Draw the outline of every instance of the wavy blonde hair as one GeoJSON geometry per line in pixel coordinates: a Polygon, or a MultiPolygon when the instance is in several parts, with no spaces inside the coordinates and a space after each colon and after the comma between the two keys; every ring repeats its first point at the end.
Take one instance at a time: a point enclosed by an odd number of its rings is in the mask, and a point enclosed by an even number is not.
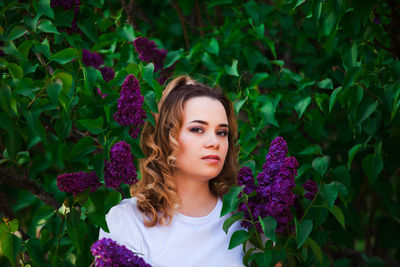
{"type": "Polygon", "coordinates": [[[179,150],[179,144],[177,140],[183,119],[183,108],[186,101],[195,97],[208,97],[220,101],[223,105],[227,115],[229,128],[228,135],[229,147],[223,168],[217,176],[209,181],[209,187],[212,194],[218,197],[222,197],[236,181],[237,169],[237,123],[232,103],[224,94],[194,80],[187,76],[180,76],[171,81],[166,87],[158,104],[158,114],[154,114],[155,120],[155,127],[150,123],[146,121],[141,137],[140,144],[145,157],[139,160],[140,171],[142,178],[137,184],[131,187],[131,195],[137,197],[137,205],[143,216],[145,226],[150,227],[157,225],[157,224],[164,225],[170,224],[173,216],[180,204],[180,200],[177,191],[177,186],[173,174],[177,154],[179,150]]]}

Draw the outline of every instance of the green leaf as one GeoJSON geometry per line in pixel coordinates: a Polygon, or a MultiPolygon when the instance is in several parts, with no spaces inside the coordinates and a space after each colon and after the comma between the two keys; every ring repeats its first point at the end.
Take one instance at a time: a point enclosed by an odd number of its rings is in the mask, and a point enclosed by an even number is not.
{"type": "Polygon", "coordinates": [[[34,31],[36,31],[37,23],[41,15],[36,15],[35,17],[25,16],[24,17],[24,22],[34,31]]]}
{"type": "Polygon", "coordinates": [[[205,47],[204,45],[205,50],[214,55],[218,56],[219,52],[219,45],[217,40],[213,37],[207,42],[206,41],[205,47]]]}
{"type": "Polygon", "coordinates": [[[323,35],[330,35],[332,31],[335,27],[337,21],[337,17],[335,11],[331,11],[328,16],[324,19],[322,26],[322,31],[323,35]]]}
{"type": "Polygon", "coordinates": [[[305,2],[307,1],[305,0],[294,0],[296,1],[290,1],[295,4],[294,5],[292,9],[293,10],[294,10],[305,2]]]}
{"type": "Polygon", "coordinates": [[[322,195],[325,199],[327,201],[328,209],[331,210],[332,210],[332,206],[333,207],[338,195],[338,186],[336,182],[332,182],[328,184],[324,184],[321,191],[322,195]]]}
{"type": "Polygon", "coordinates": [[[182,58],[184,54],[184,51],[181,47],[181,49],[173,51],[169,51],[166,57],[164,65],[164,68],[167,68],[171,66],[177,61],[182,58]]]}
{"type": "Polygon", "coordinates": [[[211,1],[209,4],[208,2],[207,8],[211,8],[216,6],[223,5],[231,4],[234,1],[232,0],[215,0],[211,1]]]}
{"type": "Polygon", "coordinates": [[[36,266],[46,266],[44,257],[45,253],[44,253],[42,245],[39,239],[35,238],[30,238],[25,244],[29,255],[31,259],[36,266]]]}
{"type": "Polygon", "coordinates": [[[73,10],[65,10],[60,8],[55,10],[55,18],[53,21],[53,25],[57,27],[67,27],[72,28],[72,23],[75,15],[73,10]]]}
{"type": "Polygon", "coordinates": [[[322,4],[323,0],[314,0],[313,3],[312,10],[313,18],[316,24],[318,27],[320,18],[322,8],[322,4]]]}
{"type": "Polygon", "coordinates": [[[244,212],[243,214],[243,211],[232,216],[225,220],[223,225],[223,229],[225,233],[228,233],[229,228],[236,222],[239,220],[243,219],[244,212]]]}
{"type": "Polygon", "coordinates": [[[126,24],[121,28],[122,27],[117,28],[117,33],[120,37],[129,42],[131,42],[136,38],[134,30],[132,25],[130,24],[126,24]]]}
{"type": "MultiPolygon", "coordinates": [[[[272,53],[274,58],[276,58],[277,55],[276,54],[275,45],[273,41],[266,37],[264,37],[264,39],[272,53]]],[[[283,62],[282,65],[283,67],[283,62]]]]}
{"type": "Polygon", "coordinates": [[[316,241],[315,241],[310,237],[308,237],[306,241],[306,245],[307,243],[311,248],[319,263],[322,265],[323,261],[323,255],[320,247],[316,241]]]}
{"type": "Polygon", "coordinates": [[[20,37],[25,34],[26,31],[27,33],[27,29],[23,26],[15,26],[10,32],[8,36],[9,41],[14,40],[20,37]]]}
{"type": "Polygon", "coordinates": [[[260,22],[259,5],[253,0],[246,2],[244,5],[245,8],[247,13],[249,14],[256,25],[258,25],[260,22]]]}
{"type": "Polygon", "coordinates": [[[312,144],[314,145],[311,145],[307,147],[298,153],[300,155],[309,155],[318,154],[322,154],[321,146],[316,144],[312,144]]]}
{"type": "Polygon", "coordinates": [[[96,175],[98,176],[100,180],[104,179],[104,158],[102,154],[96,154],[93,158],[93,164],[96,175]]]}
{"type": "Polygon", "coordinates": [[[156,97],[155,92],[151,90],[148,90],[144,95],[146,105],[148,106],[153,113],[158,113],[158,109],[156,97]]]}
{"type": "Polygon", "coordinates": [[[46,58],[50,58],[51,57],[51,53],[49,43],[47,38],[45,38],[40,44],[35,42],[35,48],[41,52],[46,58]]]}
{"type": "Polygon", "coordinates": [[[24,58],[26,60],[29,54],[29,52],[33,44],[33,41],[31,40],[26,40],[20,44],[17,49],[21,54],[24,58]]]}
{"type": "Polygon", "coordinates": [[[24,74],[23,71],[23,69],[18,65],[14,63],[9,63],[8,62],[7,67],[11,74],[14,79],[22,79],[24,74]]]}
{"type": "Polygon", "coordinates": [[[354,145],[348,152],[348,161],[347,165],[348,169],[351,169],[351,164],[357,152],[362,148],[362,144],[356,144],[358,145],[354,145]]]}
{"type": "Polygon", "coordinates": [[[247,98],[239,100],[238,100],[234,102],[234,107],[236,115],[237,114],[239,114],[239,112],[245,102],[246,102],[247,98]]]}
{"type": "Polygon", "coordinates": [[[68,94],[71,88],[73,83],[73,79],[71,74],[66,72],[60,72],[58,73],[54,76],[62,81],[63,89],[62,87],[62,91],[66,94],[68,94]]]}
{"type": "Polygon", "coordinates": [[[237,208],[240,200],[238,197],[239,193],[241,192],[242,188],[238,186],[233,186],[235,187],[230,188],[229,192],[223,196],[223,206],[221,212],[221,217],[231,212],[234,212],[237,208]]]}
{"type": "MultiPolygon", "coordinates": [[[[129,64],[125,69],[126,70],[128,74],[132,74],[136,76],[134,77],[138,77],[138,76],[140,72],[140,66],[136,63],[133,62],[129,64]]],[[[168,58],[168,55],[167,56],[168,58]]]]}
{"type": "Polygon", "coordinates": [[[344,79],[342,87],[345,89],[353,85],[355,79],[362,68],[360,67],[352,67],[351,69],[346,72],[345,79],[344,79]]]}
{"type": "Polygon", "coordinates": [[[99,117],[95,119],[85,119],[79,120],[79,123],[84,127],[90,132],[93,134],[98,134],[104,132],[103,126],[104,120],[102,116],[99,117]]]}
{"type": "Polygon", "coordinates": [[[154,82],[153,78],[154,68],[154,64],[152,63],[150,63],[146,65],[143,70],[143,78],[154,90],[154,82]]]}
{"type": "Polygon", "coordinates": [[[296,234],[297,248],[299,249],[304,243],[307,239],[311,232],[313,228],[313,222],[310,220],[304,220],[300,225],[295,219],[296,230],[296,234]]]}
{"type": "Polygon", "coordinates": [[[97,211],[93,213],[88,213],[87,216],[89,218],[90,222],[97,226],[102,228],[105,232],[109,233],[109,229],[107,223],[105,219],[105,214],[100,211],[97,211]]]}
{"type": "Polygon", "coordinates": [[[371,185],[374,184],[378,176],[383,169],[384,166],[383,161],[381,155],[373,154],[369,154],[363,159],[362,166],[364,171],[367,175],[371,185]]]}
{"type": "Polygon", "coordinates": [[[84,83],[86,91],[87,94],[91,96],[93,95],[93,89],[97,80],[98,76],[99,78],[98,70],[91,66],[83,68],[84,79],[84,83]]]}
{"type": "Polygon", "coordinates": [[[329,78],[327,78],[323,80],[318,83],[318,87],[324,89],[333,89],[333,84],[331,79],[329,78]]]}
{"type": "Polygon", "coordinates": [[[332,209],[330,210],[331,212],[335,217],[340,224],[344,229],[345,230],[346,230],[345,223],[345,219],[344,215],[342,211],[338,206],[334,205],[332,209]]]}
{"type": "Polygon", "coordinates": [[[62,88],[62,81],[59,79],[57,79],[53,81],[49,81],[46,86],[46,88],[48,95],[50,99],[54,104],[58,104],[58,98],[62,88]]]}
{"type": "Polygon", "coordinates": [[[361,124],[363,122],[377,109],[378,105],[378,101],[373,101],[372,103],[369,101],[365,101],[367,102],[362,102],[359,109],[357,113],[358,117],[357,124],[361,124]]]}
{"type": "Polygon", "coordinates": [[[14,219],[10,221],[9,220],[9,224],[8,222],[10,229],[11,233],[12,233],[16,232],[19,228],[19,223],[18,219],[14,219]]]}
{"type": "Polygon", "coordinates": [[[231,66],[227,66],[226,64],[225,68],[226,72],[230,75],[232,76],[239,77],[238,71],[237,70],[238,60],[234,59],[233,58],[232,64],[231,66]]]}
{"type": "Polygon", "coordinates": [[[235,231],[232,235],[230,241],[228,249],[231,249],[245,242],[249,239],[249,234],[247,231],[243,230],[238,230],[240,231],[235,231]]]}
{"type": "Polygon", "coordinates": [[[261,109],[261,113],[266,122],[270,124],[276,126],[274,127],[279,127],[279,125],[276,119],[275,118],[275,109],[274,104],[270,101],[269,100],[265,102],[261,109]]]}
{"type": "Polygon", "coordinates": [[[73,147],[71,151],[68,156],[72,159],[73,158],[78,156],[82,156],[90,153],[94,151],[95,149],[94,143],[92,138],[87,136],[80,139],[73,147]]]}
{"type": "Polygon", "coordinates": [[[259,221],[262,228],[266,237],[275,242],[276,242],[276,231],[277,223],[275,219],[273,217],[269,216],[268,216],[263,219],[259,216],[259,221]]]}
{"type": "Polygon", "coordinates": [[[264,24],[261,24],[255,27],[254,26],[255,33],[256,31],[256,36],[260,39],[262,39],[265,35],[265,28],[264,24]]]}
{"type": "Polygon", "coordinates": [[[20,238],[13,234],[7,231],[2,231],[0,237],[0,241],[2,252],[12,264],[14,267],[16,261],[17,255],[20,249],[22,241],[20,238]]]}
{"type": "Polygon", "coordinates": [[[37,14],[39,15],[43,14],[50,18],[54,19],[54,13],[50,5],[50,0],[40,0],[36,5],[36,1],[34,1],[34,7],[37,14]]]}
{"type": "Polygon", "coordinates": [[[308,107],[312,100],[310,96],[307,97],[302,99],[297,102],[294,107],[299,117],[300,120],[305,111],[307,107],[308,107]]]}
{"type": "Polygon", "coordinates": [[[269,74],[267,73],[256,73],[252,78],[249,84],[248,88],[251,89],[255,87],[260,83],[268,78],[269,78],[269,74]]]}
{"type": "Polygon", "coordinates": [[[322,156],[324,157],[319,157],[314,159],[312,163],[313,169],[317,171],[318,174],[322,177],[323,177],[327,170],[330,163],[330,157],[328,156],[322,156]]]}
{"type": "Polygon", "coordinates": [[[55,61],[61,64],[65,64],[79,57],[79,54],[76,48],[67,48],[65,49],[60,51],[52,55],[50,58],[53,61],[55,61]]]}
{"type": "Polygon", "coordinates": [[[97,30],[95,25],[91,19],[86,19],[82,22],[79,22],[78,20],[77,24],[84,34],[93,42],[98,42],[98,35],[97,30]]]}
{"type": "Polygon", "coordinates": [[[218,66],[219,64],[213,60],[209,53],[205,52],[204,52],[202,56],[202,61],[203,63],[209,70],[214,71],[218,70],[218,66]]]}
{"type": "Polygon", "coordinates": [[[329,112],[330,114],[332,110],[336,101],[337,95],[337,94],[341,92],[342,88],[343,87],[339,87],[335,89],[332,93],[329,100],[329,112]]]}
{"type": "Polygon", "coordinates": [[[56,27],[55,27],[51,21],[47,20],[42,20],[38,26],[37,28],[42,31],[48,33],[60,34],[56,27]]]}

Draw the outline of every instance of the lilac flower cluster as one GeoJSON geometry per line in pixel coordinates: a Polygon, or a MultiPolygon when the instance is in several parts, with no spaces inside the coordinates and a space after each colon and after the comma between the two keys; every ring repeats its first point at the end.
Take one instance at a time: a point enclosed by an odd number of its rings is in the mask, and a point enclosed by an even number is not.
{"type": "Polygon", "coordinates": [[[121,125],[127,126],[131,126],[131,134],[132,138],[136,138],[139,133],[139,128],[143,125],[146,118],[146,113],[142,108],[144,100],[144,97],[141,95],[139,83],[134,75],[128,75],[122,85],[122,88],[118,102],[117,111],[113,116],[116,121],[121,125]]]}
{"type": "Polygon", "coordinates": [[[310,200],[314,199],[315,196],[318,190],[316,182],[312,180],[308,180],[303,184],[303,188],[306,190],[306,194],[305,192],[304,197],[310,200]]]}
{"type": "Polygon", "coordinates": [[[79,10],[80,0],[51,0],[50,5],[52,8],[57,7],[61,7],[65,10],[75,9],[74,10],[74,12],[77,13],[76,10],[79,10]]]}
{"type": "Polygon", "coordinates": [[[105,66],[106,67],[99,68],[100,72],[102,73],[103,79],[107,82],[111,81],[115,77],[115,73],[113,69],[111,67],[105,66]]]}
{"type": "Polygon", "coordinates": [[[168,52],[167,50],[163,49],[158,49],[157,46],[154,41],[151,41],[144,37],[137,37],[133,42],[136,50],[139,54],[139,59],[146,62],[153,62],[154,64],[154,70],[155,72],[163,68],[163,63],[165,59],[168,52]]]}
{"type": "Polygon", "coordinates": [[[90,50],[84,49],[82,51],[82,59],[83,63],[87,66],[92,66],[97,69],[102,65],[104,64],[104,62],[101,55],[95,52],[90,52],[90,50]]]}
{"type": "MultiPolygon", "coordinates": [[[[266,158],[266,162],[263,166],[263,171],[257,175],[257,187],[254,186],[252,174],[246,169],[239,171],[239,184],[245,185],[244,193],[255,191],[258,193],[253,197],[249,197],[247,205],[241,202],[238,209],[245,212],[245,219],[250,220],[251,218],[248,209],[250,210],[252,217],[256,220],[260,215],[262,219],[267,216],[273,216],[277,222],[276,232],[284,232],[287,228],[287,226],[292,219],[292,215],[290,209],[294,202],[295,195],[292,191],[295,186],[294,178],[297,173],[298,161],[293,157],[286,157],[288,151],[286,142],[283,138],[278,136],[271,143],[269,151],[266,158]]],[[[251,227],[251,223],[243,220],[242,226],[248,229],[251,227]]],[[[259,232],[262,232],[261,226],[257,222],[256,227],[259,232]]]]}
{"type": "Polygon", "coordinates": [[[115,144],[114,144],[110,151],[110,161],[105,161],[104,172],[105,183],[108,187],[115,188],[119,187],[120,184],[123,183],[131,185],[137,182],[137,175],[134,163],[133,162],[133,156],[131,152],[131,148],[129,144],[124,141],[121,141],[115,144]]]}
{"type": "Polygon", "coordinates": [[[254,181],[252,170],[248,167],[245,166],[240,169],[238,175],[238,183],[241,187],[243,185],[245,186],[243,190],[245,192],[243,193],[249,194],[255,190],[256,188],[254,181]]]}
{"type": "Polygon", "coordinates": [[[68,173],[57,176],[57,186],[61,192],[62,191],[75,194],[74,196],[79,193],[82,192],[88,188],[90,188],[93,193],[97,188],[101,186],[98,178],[94,171],[87,173],[80,171],[76,173],[68,173]]]}
{"type": "Polygon", "coordinates": [[[114,241],[108,238],[102,238],[94,243],[91,247],[91,252],[95,259],[95,267],[117,267],[121,266],[126,267],[151,267],[151,265],[147,264],[144,259],[138,256],[133,252],[127,248],[123,245],[120,245],[114,241]]]}

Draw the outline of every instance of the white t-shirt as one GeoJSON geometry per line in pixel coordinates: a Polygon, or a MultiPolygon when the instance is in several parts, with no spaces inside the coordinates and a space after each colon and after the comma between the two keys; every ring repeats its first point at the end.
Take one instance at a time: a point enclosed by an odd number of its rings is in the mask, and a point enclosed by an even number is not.
{"type": "Polygon", "coordinates": [[[233,232],[237,230],[242,229],[239,222],[237,222],[231,226],[227,235],[222,228],[224,222],[229,216],[220,217],[223,202],[219,199],[214,209],[207,215],[203,217],[191,217],[180,214],[175,214],[170,225],[166,226],[157,225],[153,227],[144,227],[142,213],[137,209],[136,198],[125,199],[119,204],[113,207],[106,216],[106,219],[110,233],[107,233],[100,229],[99,239],[106,237],[110,238],[143,257],[145,261],[155,267],[193,267],[197,266],[218,267],[228,266],[230,267],[243,266],[242,259],[244,255],[242,246],[238,246],[229,251],[228,247],[230,239],[233,232]]]}

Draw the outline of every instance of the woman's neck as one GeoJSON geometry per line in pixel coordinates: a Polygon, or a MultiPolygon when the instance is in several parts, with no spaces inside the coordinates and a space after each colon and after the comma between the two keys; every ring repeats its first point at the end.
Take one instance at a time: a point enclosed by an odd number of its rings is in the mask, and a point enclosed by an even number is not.
{"type": "Polygon", "coordinates": [[[177,173],[173,175],[176,180],[178,192],[181,202],[179,207],[178,212],[184,215],[192,217],[200,217],[205,216],[211,212],[215,208],[218,198],[211,193],[209,188],[208,181],[191,179],[177,173]]]}

